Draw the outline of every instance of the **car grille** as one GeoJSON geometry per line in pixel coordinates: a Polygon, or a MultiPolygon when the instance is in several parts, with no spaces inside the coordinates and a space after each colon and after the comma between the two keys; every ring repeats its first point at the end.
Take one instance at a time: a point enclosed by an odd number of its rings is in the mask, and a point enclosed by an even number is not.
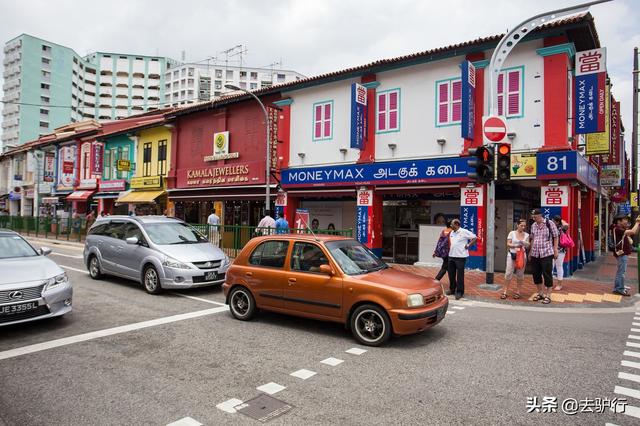
{"type": "Polygon", "coordinates": [[[213,260],[213,261],[193,262],[192,263],[197,267],[200,269],[212,269],[219,268],[222,262],[221,260],[213,260]],[[204,266],[208,264],[210,264],[208,266],[204,266]]]}
{"type": "MultiPolygon", "coordinates": [[[[205,281],[205,276],[194,276],[193,279],[193,283],[200,283],[207,282],[209,281],[205,281]]],[[[218,274],[216,280],[214,281],[220,281],[225,279],[225,273],[220,273],[222,274],[218,274]]]]}
{"type": "Polygon", "coordinates": [[[5,323],[27,319],[33,318],[49,314],[50,312],[46,305],[42,305],[36,309],[29,311],[21,313],[0,316],[0,324],[5,323]]]}
{"type": "Polygon", "coordinates": [[[434,296],[429,296],[424,298],[424,304],[427,305],[428,305],[437,301],[438,297],[437,295],[432,295],[434,296]]]}
{"type": "Polygon", "coordinates": [[[41,297],[44,284],[36,287],[31,287],[25,288],[0,291],[0,304],[13,303],[35,299],[37,299],[41,297]],[[9,299],[9,294],[15,291],[20,291],[23,293],[23,297],[19,299],[9,299]]]}

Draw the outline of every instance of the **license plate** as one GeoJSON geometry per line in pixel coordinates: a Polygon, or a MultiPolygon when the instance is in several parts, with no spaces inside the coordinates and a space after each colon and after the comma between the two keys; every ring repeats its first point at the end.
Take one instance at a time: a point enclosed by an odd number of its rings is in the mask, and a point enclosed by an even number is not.
{"type": "Polygon", "coordinates": [[[213,281],[217,279],[217,273],[215,272],[206,272],[205,275],[205,281],[213,281]]]}
{"type": "Polygon", "coordinates": [[[36,301],[12,305],[0,306],[0,315],[8,315],[17,314],[37,309],[38,308],[38,304],[37,300],[36,301]]]}

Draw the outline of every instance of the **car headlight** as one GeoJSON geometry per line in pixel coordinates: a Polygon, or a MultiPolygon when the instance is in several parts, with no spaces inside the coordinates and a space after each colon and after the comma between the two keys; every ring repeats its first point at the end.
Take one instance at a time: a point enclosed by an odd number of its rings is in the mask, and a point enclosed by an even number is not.
{"type": "Polygon", "coordinates": [[[178,269],[191,269],[191,267],[190,266],[175,259],[168,257],[163,261],[162,265],[164,266],[173,268],[178,269]]]}
{"type": "Polygon", "coordinates": [[[230,264],[231,262],[230,258],[226,255],[225,256],[222,262],[222,266],[225,266],[230,264]]]}
{"type": "Polygon", "coordinates": [[[65,271],[63,273],[56,276],[52,278],[50,278],[45,281],[45,285],[42,291],[46,291],[57,286],[68,282],[68,277],[65,271]]]}
{"type": "Polygon", "coordinates": [[[416,307],[424,305],[424,297],[420,294],[411,294],[407,296],[407,305],[410,307],[416,307]]]}

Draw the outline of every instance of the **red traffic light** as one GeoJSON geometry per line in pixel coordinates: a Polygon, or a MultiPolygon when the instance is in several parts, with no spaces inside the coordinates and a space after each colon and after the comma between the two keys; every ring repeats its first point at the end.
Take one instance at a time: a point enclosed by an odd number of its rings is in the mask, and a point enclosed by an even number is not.
{"type": "Polygon", "coordinates": [[[498,153],[501,155],[506,155],[510,154],[510,145],[508,144],[501,144],[498,149],[498,153]]]}

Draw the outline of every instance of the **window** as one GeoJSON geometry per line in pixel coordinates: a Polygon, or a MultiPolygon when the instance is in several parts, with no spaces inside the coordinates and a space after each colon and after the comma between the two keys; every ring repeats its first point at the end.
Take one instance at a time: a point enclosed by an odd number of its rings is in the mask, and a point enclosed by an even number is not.
{"type": "Polygon", "coordinates": [[[399,103],[400,99],[400,89],[394,89],[377,93],[377,131],[380,133],[384,132],[399,131],[400,129],[400,107],[399,103]]]}
{"type": "Polygon", "coordinates": [[[316,103],[313,107],[313,122],[314,126],[313,133],[313,140],[324,140],[332,138],[332,117],[333,101],[326,101],[324,102],[316,103]]]}
{"type": "Polygon", "coordinates": [[[41,128],[45,128],[45,129],[49,127],[49,123],[42,121],[39,122],[39,127],[41,128]]]}
{"type": "Polygon", "coordinates": [[[167,148],[167,140],[162,140],[158,142],[158,175],[164,175],[166,172],[167,148]]]}
{"type": "Polygon", "coordinates": [[[82,162],[83,168],[82,175],[81,179],[89,179],[90,177],[90,154],[89,150],[85,150],[82,154],[82,162]]]}
{"type": "Polygon", "coordinates": [[[278,82],[284,82],[286,77],[285,74],[277,74],[277,78],[278,82]]]}
{"type": "Polygon", "coordinates": [[[40,109],[40,114],[44,115],[48,115],[49,114],[49,110],[45,109],[40,109]]]}
{"type": "Polygon", "coordinates": [[[522,107],[523,67],[521,67],[514,69],[509,69],[502,71],[498,77],[497,90],[498,88],[498,114],[503,115],[508,118],[517,117],[522,117],[523,115],[522,107]],[[504,106],[506,101],[506,112],[504,106]]]}
{"type": "Polygon", "coordinates": [[[250,89],[253,90],[257,89],[257,83],[250,83],[250,89]]]}
{"type": "Polygon", "coordinates": [[[258,73],[256,72],[251,72],[250,74],[250,78],[253,80],[257,80],[258,76],[258,73]]]}
{"type": "Polygon", "coordinates": [[[112,150],[105,150],[104,165],[105,165],[104,170],[104,180],[111,180],[113,164],[112,163],[112,150]]]}
{"type": "Polygon", "coordinates": [[[288,250],[289,242],[287,241],[268,241],[259,245],[250,256],[249,260],[249,264],[257,266],[280,268],[284,266],[285,261],[288,250]]]}
{"type": "Polygon", "coordinates": [[[99,235],[105,236],[117,239],[124,239],[124,235],[125,223],[123,222],[110,222],[102,231],[99,235]]]}
{"type": "Polygon", "coordinates": [[[215,78],[221,79],[222,77],[222,70],[216,70],[215,73],[215,78]]]}
{"type": "Polygon", "coordinates": [[[50,89],[50,85],[45,83],[41,83],[41,89],[48,90],[50,89]]]}
{"type": "Polygon", "coordinates": [[[144,143],[143,148],[143,177],[147,177],[151,175],[151,165],[152,147],[152,143],[144,143]]]}
{"type": "Polygon", "coordinates": [[[138,225],[132,223],[128,223],[125,225],[124,234],[124,239],[130,238],[134,237],[137,238],[140,243],[144,243],[144,237],[142,232],[138,225]]]}
{"type": "Polygon", "coordinates": [[[295,271],[306,272],[319,272],[319,267],[322,265],[328,265],[327,257],[320,247],[314,244],[308,243],[295,243],[293,249],[291,259],[291,269],[295,271]]]}
{"type": "Polygon", "coordinates": [[[437,109],[436,112],[437,117],[436,126],[460,124],[462,113],[462,86],[461,79],[451,79],[449,80],[436,82],[437,109]]]}
{"type": "MultiPolygon", "coordinates": [[[[122,160],[129,160],[129,146],[124,146],[119,149],[119,159],[122,160]]],[[[124,170],[119,172],[119,175],[120,179],[126,179],[128,174],[128,171],[124,170]]],[[[116,163],[116,170],[117,168],[117,161],[116,163]]]]}
{"type": "Polygon", "coordinates": [[[49,65],[50,63],[50,59],[46,58],[42,58],[41,60],[42,64],[49,65]]]}
{"type": "Polygon", "coordinates": [[[232,70],[227,70],[226,73],[226,79],[228,80],[232,80],[234,75],[234,71],[232,70]]]}
{"type": "Polygon", "coordinates": [[[246,78],[247,76],[247,72],[245,71],[240,71],[240,78],[246,78]]]}

